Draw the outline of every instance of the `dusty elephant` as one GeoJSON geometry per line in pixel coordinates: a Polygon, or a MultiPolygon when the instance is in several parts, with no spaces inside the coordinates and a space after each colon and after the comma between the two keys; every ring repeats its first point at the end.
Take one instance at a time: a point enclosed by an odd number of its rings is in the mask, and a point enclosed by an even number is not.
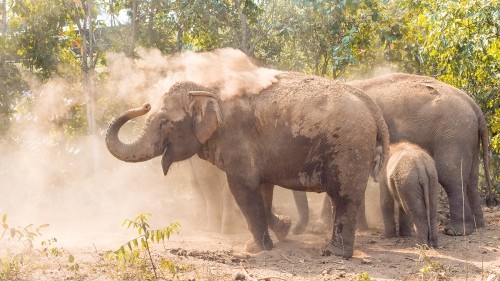
{"type": "Polygon", "coordinates": [[[305,191],[327,192],[336,208],[332,238],[323,249],[323,254],[334,254],[349,258],[353,253],[355,216],[370,174],[377,175],[388,153],[389,139],[387,128],[379,108],[359,89],[324,78],[289,72],[279,72],[273,84],[255,94],[243,93],[239,96],[221,99],[216,88],[209,88],[190,82],[175,83],[164,96],[161,109],[150,116],[138,138],[130,143],[122,143],[118,137],[119,130],[128,120],[148,113],[152,107],[148,104],[140,108],[127,111],[112,121],[106,133],[106,145],[111,154],[123,161],[132,162],[145,161],[161,155],[164,174],[168,172],[170,165],[174,162],[187,159],[196,154],[225,171],[230,190],[246,219],[253,238],[245,244],[245,249],[250,252],[256,252],[273,249],[273,244],[268,231],[268,227],[281,239],[287,236],[290,224],[271,214],[272,185],[305,191]]]}
{"type": "Polygon", "coordinates": [[[389,158],[382,171],[379,181],[380,190],[381,194],[380,198],[385,230],[384,235],[387,237],[393,237],[398,234],[401,236],[411,236],[413,223],[419,242],[432,247],[438,247],[437,228],[437,195],[439,187],[437,172],[434,161],[431,156],[418,146],[407,142],[401,142],[390,146],[389,158]],[[395,202],[397,202],[399,207],[399,232],[396,231],[395,214],[394,210],[395,202]]]}
{"type": "MultiPolygon", "coordinates": [[[[417,144],[429,153],[435,160],[439,181],[448,195],[451,220],[445,228],[445,233],[449,235],[463,235],[465,221],[465,234],[469,234],[474,231],[476,227],[485,227],[478,191],[480,145],[482,149],[482,156],[487,186],[486,205],[491,206],[497,205],[497,200],[492,192],[489,170],[489,160],[488,129],[484,115],[475,102],[464,92],[452,86],[432,78],[415,75],[396,73],[369,79],[348,82],[348,84],[359,88],[366,92],[379,106],[383,114],[389,130],[391,143],[406,141],[417,144]],[[462,194],[462,183],[465,191],[465,199],[462,194]]],[[[317,229],[323,230],[331,217],[331,211],[329,199],[325,196],[325,202],[322,212],[323,216],[315,224],[317,229]]],[[[296,197],[307,195],[295,192],[296,197]]],[[[307,205],[297,208],[307,209],[307,205]]]]}

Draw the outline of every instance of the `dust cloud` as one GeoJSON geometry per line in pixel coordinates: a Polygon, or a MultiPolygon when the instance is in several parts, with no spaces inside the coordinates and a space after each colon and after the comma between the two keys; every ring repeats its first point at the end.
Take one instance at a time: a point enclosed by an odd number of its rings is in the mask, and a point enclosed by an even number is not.
{"type": "MultiPolygon", "coordinates": [[[[223,99],[230,98],[238,93],[254,94],[273,83],[278,71],[257,67],[242,52],[232,49],[224,49],[203,53],[185,53],[169,57],[164,56],[156,49],[139,50],[139,57],[133,60],[120,53],[111,53],[106,56],[108,67],[104,69],[95,69],[100,78],[96,83],[96,109],[94,118],[99,126],[96,135],[75,136],[67,132],[72,129],[71,118],[77,108],[82,106],[87,99],[80,88],[62,78],[54,78],[42,84],[28,77],[32,89],[16,106],[10,130],[0,138],[0,215],[7,214],[9,227],[50,224],[42,233],[45,240],[54,236],[63,244],[93,243],[97,245],[106,244],[105,233],[128,233],[134,236],[135,230],[127,230],[121,227],[122,219],[132,219],[141,213],[151,212],[151,228],[167,226],[170,222],[179,221],[184,229],[204,224],[193,219],[206,211],[197,209],[197,203],[191,203],[196,192],[192,187],[193,175],[189,165],[184,162],[174,164],[166,177],[162,175],[160,158],[140,163],[125,163],[111,156],[104,144],[104,133],[111,117],[129,108],[141,106],[143,102],[149,102],[157,109],[162,96],[173,83],[182,80],[190,80],[207,86],[219,88],[223,99]]],[[[135,134],[146,118],[138,118],[136,126],[127,124],[123,129],[125,141],[135,134]]],[[[124,241],[115,241],[117,246],[124,241]]]]}

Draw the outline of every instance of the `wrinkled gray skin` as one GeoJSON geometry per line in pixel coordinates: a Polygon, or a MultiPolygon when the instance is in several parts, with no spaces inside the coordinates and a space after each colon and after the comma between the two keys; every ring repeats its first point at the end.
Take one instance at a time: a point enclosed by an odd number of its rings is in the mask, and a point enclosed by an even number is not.
{"type": "Polygon", "coordinates": [[[277,75],[277,82],[255,95],[245,95],[226,100],[220,100],[216,91],[190,82],[177,83],[166,93],[160,110],[149,116],[146,124],[138,137],[129,144],[121,142],[118,137],[119,130],[128,120],[150,112],[150,105],[127,111],[112,121],[106,134],[106,145],[111,154],[123,161],[132,162],[144,161],[162,155],[162,165],[165,175],[173,162],[185,160],[196,154],[225,171],[230,189],[246,220],[253,237],[245,246],[246,250],[253,253],[274,248],[268,231],[269,227],[281,241],[287,236],[291,223],[271,214],[273,185],[278,185],[291,189],[304,191],[327,192],[335,206],[335,214],[332,238],[322,250],[323,254],[332,254],[350,258],[353,254],[356,213],[363,196],[370,172],[377,176],[388,153],[389,139],[387,128],[379,109],[361,90],[327,79],[296,73],[284,72],[277,75]]]}
{"type": "Polygon", "coordinates": [[[379,181],[380,190],[381,194],[380,199],[385,230],[384,235],[387,237],[395,237],[398,233],[396,229],[394,202],[397,202],[399,207],[399,236],[411,236],[413,223],[419,243],[434,247],[438,247],[437,226],[437,194],[440,187],[438,181],[437,173],[434,161],[429,154],[416,145],[405,142],[390,145],[389,158],[382,171],[379,181]]]}
{"type": "Polygon", "coordinates": [[[195,204],[197,204],[196,220],[200,224],[202,224],[204,229],[213,232],[218,232],[227,234],[240,233],[245,227],[244,218],[235,201],[230,191],[227,183],[226,174],[215,166],[195,155],[195,156],[187,160],[191,169],[193,177],[191,184],[194,190],[195,204]]]}
{"type": "MultiPolygon", "coordinates": [[[[491,191],[491,184],[489,172],[489,158],[488,130],[484,115],[480,109],[470,97],[462,91],[447,84],[428,77],[397,73],[364,80],[351,81],[347,83],[363,90],[377,103],[383,114],[389,130],[391,143],[406,141],[417,144],[429,153],[435,160],[439,181],[447,193],[450,207],[450,220],[444,230],[447,235],[462,235],[472,233],[476,227],[485,227],[478,190],[480,147],[481,145],[487,190],[486,205],[490,207],[498,204],[498,200],[491,191]],[[462,182],[465,190],[465,199],[462,195],[462,182]]],[[[326,225],[330,224],[331,211],[329,199],[325,198],[322,216],[313,226],[313,230],[324,233],[326,225]]],[[[305,197],[306,195],[297,192],[293,195],[305,197]]],[[[302,210],[308,209],[307,205],[297,207],[302,210]]]]}

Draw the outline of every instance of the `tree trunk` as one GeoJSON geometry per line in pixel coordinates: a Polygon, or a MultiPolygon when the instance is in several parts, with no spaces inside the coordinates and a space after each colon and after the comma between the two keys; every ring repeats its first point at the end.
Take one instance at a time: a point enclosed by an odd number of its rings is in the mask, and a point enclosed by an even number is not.
{"type": "Polygon", "coordinates": [[[7,50],[6,49],[6,45],[5,43],[7,39],[6,40],[7,32],[7,16],[6,18],[7,10],[7,0],[3,0],[2,3],[3,4],[2,7],[2,33],[1,35],[3,39],[2,53],[0,55],[0,63],[1,65],[5,65],[6,61],[7,50]]]}
{"type": "Polygon", "coordinates": [[[138,9],[137,4],[137,0],[132,0],[132,31],[130,44],[128,52],[129,57],[134,55],[135,46],[136,44],[137,22],[137,13],[138,9]]]}
{"type": "Polygon", "coordinates": [[[88,23],[88,54],[87,52],[88,59],[86,77],[87,75],[87,95],[88,99],[87,104],[87,115],[88,121],[89,133],[93,135],[95,134],[95,90],[94,71],[95,67],[94,62],[94,43],[93,24],[92,17],[91,13],[93,4],[92,0],[88,0],[87,7],[86,16],[86,20],[88,23]]]}
{"type": "Polygon", "coordinates": [[[246,15],[241,4],[242,4],[242,0],[236,0],[235,3],[236,8],[240,19],[241,39],[241,48],[244,53],[248,54],[248,49],[249,51],[248,45],[247,22],[246,15]]]}
{"type": "Polygon", "coordinates": [[[182,42],[183,33],[183,29],[182,25],[179,24],[178,26],[177,33],[177,51],[180,52],[182,51],[183,41],[182,42]]]}

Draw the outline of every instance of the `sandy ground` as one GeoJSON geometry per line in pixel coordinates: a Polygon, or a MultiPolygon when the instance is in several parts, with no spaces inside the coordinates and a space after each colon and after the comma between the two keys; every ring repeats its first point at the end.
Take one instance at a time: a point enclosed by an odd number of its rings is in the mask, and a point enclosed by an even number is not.
{"type": "MultiPolygon", "coordinates": [[[[290,235],[284,242],[275,242],[275,250],[252,255],[243,252],[243,244],[251,237],[248,232],[231,235],[196,230],[193,226],[183,228],[178,234],[174,234],[164,243],[152,245],[152,256],[159,280],[380,280],[500,280],[500,208],[484,208],[487,227],[467,237],[450,237],[440,233],[439,238],[440,248],[427,250],[417,246],[413,238],[381,238],[381,228],[375,228],[357,234],[354,257],[348,261],[338,257],[325,257],[320,255],[319,250],[325,242],[325,235],[319,235],[308,232],[301,235],[290,235]],[[170,261],[174,274],[168,268],[166,261],[170,261]]],[[[60,235],[59,241],[43,246],[38,239],[33,249],[29,250],[22,242],[3,238],[2,251],[2,259],[0,280],[148,280],[154,276],[150,261],[143,250],[140,256],[145,260],[133,262],[124,266],[106,257],[106,252],[118,249],[120,245],[137,236],[135,230],[121,229],[112,231],[79,231],[80,235],[69,237],[59,230],[43,236],[60,235]]]]}

